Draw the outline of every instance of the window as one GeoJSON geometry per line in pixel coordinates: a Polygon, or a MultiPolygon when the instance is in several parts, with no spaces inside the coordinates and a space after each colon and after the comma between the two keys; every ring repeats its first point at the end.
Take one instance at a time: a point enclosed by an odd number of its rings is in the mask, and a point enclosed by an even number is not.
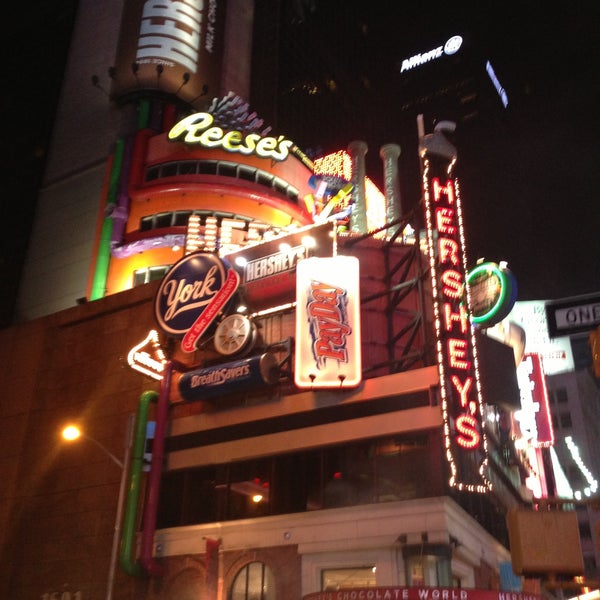
{"type": "Polygon", "coordinates": [[[252,562],[241,569],[237,574],[233,582],[229,596],[229,600],[275,600],[275,582],[272,572],[266,564],[259,562],[252,562]]]}
{"type": "Polygon", "coordinates": [[[568,428],[572,427],[572,425],[571,414],[568,412],[564,412],[559,414],[560,424],[561,428],[568,428]]]}
{"type": "Polygon", "coordinates": [[[134,287],[158,280],[162,279],[166,274],[170,268],[169,264],[164,266],[158,266],[141,269],[135,271],[133,277],[133,283],[134,287]]]}
{"type": "Polygon", "coordinates": [[[377,502],[387,502],[402,499],[437,496],[442,493],[444,483],[434,452],[430,452],[428,434],[410,434],[402,436],[387,437],[318,449],[211,466],[193,468],[165,473],[161,486],[159,528],[299,512],[377,502]]]}
{"type": "Polygon", "coordinates": [[[407,586],[433,586],[448,587],[452,585],[451,561],[451,549],[449,545],[439,544],[440,545],[423,542],[422,544],[403,546],[403,556],[405,564],[407,586]]]}
{"type": "Polygon", "coordinates": [[[562,387],[555,389],[554,393],[557,403],[568,403],[568,396],[567,389],[563,387],[562,387]]]}
{"type": "Polygon", "coordinates": [[[376,586],[376,567],[373,565],[350,568],[324,569],[321,573],[321,591],[333,591],[350,588],[368,588],[376,586]]]}
{"type": "Polygon", "coordinates": [[[579,523],[579,530],[580,538],[583,540],[590,540],[592,539],[591,528],[589,522],[582,522],[584,523],[579,523]]]}

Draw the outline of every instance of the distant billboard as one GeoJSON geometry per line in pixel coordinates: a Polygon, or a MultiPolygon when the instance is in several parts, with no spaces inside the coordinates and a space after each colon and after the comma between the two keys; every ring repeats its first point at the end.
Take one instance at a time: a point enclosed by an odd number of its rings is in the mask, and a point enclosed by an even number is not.
{"type": "Polygon", "coordinates": [[[189,103],[204,96],[207,100],[219,94],[223,54],[226,7],[225,0],[171,0],[167,2],[158,2],[154,0],[125,0],[118,46],[112,75],[111,96],[117,100],[122,100],[143,90],[157,90],[163,93],[176,95],[189,103]]]}
{"type": "Polygon", "coordinates": [[[550,375],[575,369],[570,340],[566,337],[561,337],[554,339],[549,338],[545,303],[542,299],[532,301],[517,301],[507,318],[521,326],[526,333],[525,352],[534,353],[541,355],[545,374],[550,375]]]}
{"type": "Polygon", "coordinates": [[[554,445],[554,434],[542,361],[538,354],[526,353],[522,361],[517,368],[517,374],[520,392],[521,404],[521,409],[515,412],[515,417],[519,423],[521,434],[529,444],[535,447],[548,447],[554,445]]]}

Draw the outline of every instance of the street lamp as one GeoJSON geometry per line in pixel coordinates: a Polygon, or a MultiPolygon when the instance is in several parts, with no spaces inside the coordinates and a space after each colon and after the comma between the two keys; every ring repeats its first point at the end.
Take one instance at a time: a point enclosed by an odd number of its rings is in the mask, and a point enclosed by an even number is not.
{"type": "Polygon", "coordinates": [[[128,419],[125,437],[124,450],[124,459],[121,461],[100,442],[92,437],[86,434],[77,425],[69,425],[64,428],[61,433],[62,437],[68,441],[73,441],[82,438],[91,441],[116,463],[121,469],[122,473],[120,483],[119,494],[114,529],[113,540],[107,585],[106,600],[112,600],[120,533],[127,478],[133,439],[133,434],[135,415],[130,413],[128,419]]]}

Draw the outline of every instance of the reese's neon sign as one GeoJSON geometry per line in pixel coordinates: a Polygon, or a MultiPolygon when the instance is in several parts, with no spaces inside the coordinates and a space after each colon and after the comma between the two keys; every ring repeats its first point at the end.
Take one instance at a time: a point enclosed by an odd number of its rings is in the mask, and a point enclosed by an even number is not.
{"type": "Polygon", "coordinates": [[[226,131],[218,126],[214,126],[214,117],[209,113],[195,113],[179,121],[168,133],[168,139],[172,141],[182,141],[189,144],[197,144],[207,148],[218,148],[231,152],[246,155],[255,154],[260,157],[280,161],[286,160],[295,144],[283,136],[274,137],[270,136],[264,137],[256,133],[245,134],[238,130],[226,131]]]}

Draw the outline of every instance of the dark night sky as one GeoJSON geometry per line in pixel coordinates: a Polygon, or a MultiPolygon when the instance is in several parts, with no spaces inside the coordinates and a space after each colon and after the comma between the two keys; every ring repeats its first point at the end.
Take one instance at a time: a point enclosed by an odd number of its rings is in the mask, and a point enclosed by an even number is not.
{"type": "MultiPolygon", "coordinates": [[[[550,13],[550,5],[537,2],[501,3],[478,3],[477,14],[453,15],[455,23],[464,17],[483,29],[498,50],[498,70],[506,75],[503,84],[514,100],[510,122],[501,129],[482,132],[475,143],[459,148],[469,257],[506,261],[518,280],[520,300],[556,298],[600,291],[600,208],[599,203],[600,119],[600,5],[592,1],[561,5],[560,12],[550,13]]],[[[4,227],[12,230],[0,243],[0,328],[10,324],[35,201],[41,180],[77,0],[37,0],[23,4],[3,37],[3,93],[0,100],[5,123],[1,144],[3,195],[0,211],[4,227]]],[[[393,7],[398,20],[426,28],[444,17],[435,11],[423,12],[421,2],[407,8],[403,3],[381,1],[360,4],[377,10],[393,7]]],[[[380,139],[380,145],[394,140],[380,139]]]]}

